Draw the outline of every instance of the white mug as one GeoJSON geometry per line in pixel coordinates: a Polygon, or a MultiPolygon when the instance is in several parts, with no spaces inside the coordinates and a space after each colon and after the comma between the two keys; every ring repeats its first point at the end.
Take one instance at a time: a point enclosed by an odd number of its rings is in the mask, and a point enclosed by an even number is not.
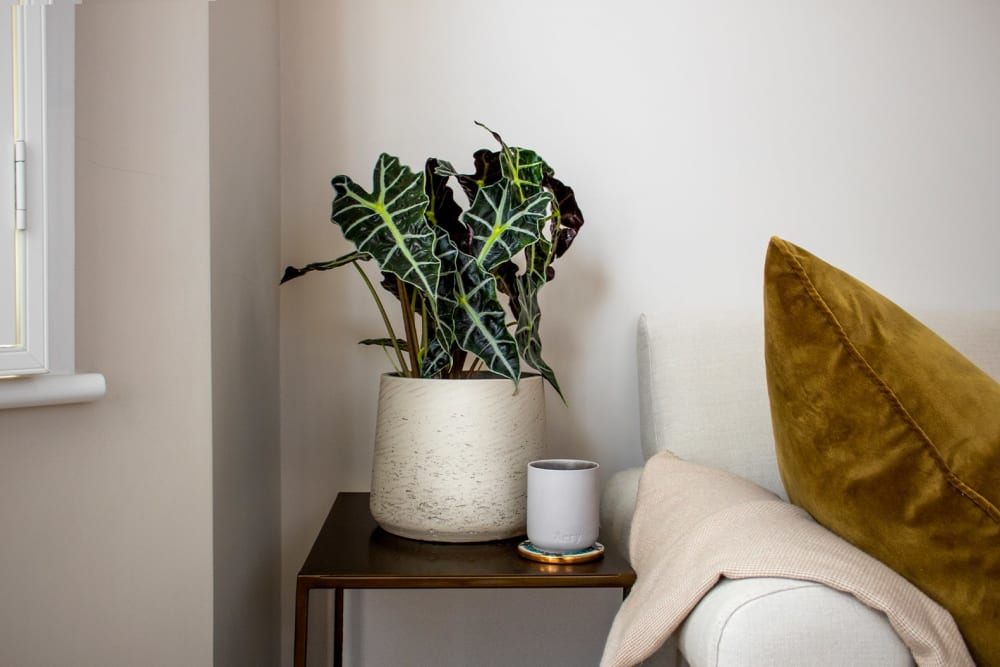
{"type": "Polygon", "coordinates": [[[549,459],[534,461],[528,464],[527,477],[527,536],[532,545],[537,549],[553,553],[562,554],[584,550],[594,545],[599,533],[599,511],[600,493],[599,466],[596,462],[574,459],[549,459]]]}

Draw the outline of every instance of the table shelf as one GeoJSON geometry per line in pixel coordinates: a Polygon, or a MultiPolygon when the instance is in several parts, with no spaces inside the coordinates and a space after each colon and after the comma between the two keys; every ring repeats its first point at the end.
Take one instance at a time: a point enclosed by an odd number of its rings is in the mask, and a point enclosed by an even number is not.
{"type": "Polygon", "coordinates": [[[304,667],[307,646],[308,596],[312,589],[335,589],[334,665],[341,665],[343,642],[343,589],[543,588],[609,587],[622,589],[624,598],[635,581],[635,573],[622,556],[609,547],[602,559],[593,562],[565,565],[540,563],[521,558],[516,547],[523,538],[491,542],[458,544],[425,542],[398,537],[380,529],[369,512],[369,493],[341,493],[337,497],[297,577],[295,632],[295,665],[304,667]]]}

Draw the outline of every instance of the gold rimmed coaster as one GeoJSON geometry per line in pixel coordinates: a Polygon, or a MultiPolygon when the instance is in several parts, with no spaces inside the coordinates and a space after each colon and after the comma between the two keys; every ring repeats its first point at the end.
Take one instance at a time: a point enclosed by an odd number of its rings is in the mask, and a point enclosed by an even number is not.
{"type": "Polygon", "coordinates": [[[518,545],[519,555],[527,559],[539,562],[554,564],[571,564],[589,562],[603,557],[605,548],[601,543],[595,542],[592,546],[582,550],[565,553],[557,553],[541,550],[534,546],[528,539],[518,545]]]}

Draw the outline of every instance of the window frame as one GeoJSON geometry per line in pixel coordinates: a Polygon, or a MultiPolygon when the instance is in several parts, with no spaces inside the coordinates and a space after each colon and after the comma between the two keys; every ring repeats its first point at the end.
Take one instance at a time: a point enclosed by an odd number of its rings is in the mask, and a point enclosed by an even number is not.
{"type": "Polygon", "coordinates": [[[94,400],[106,393],[104,377],[95,373],[77,373],[75,367],[75,237],[74,229],[75,185],[75,51],[75,6],[80,0],[6,0],[0,6],[21,16],[20,75],[22,81],[21,132],[25,147],[25,181],[26,222],[22,237],[24,259],[19,287],[21,330],[17,344],[0,351],[0,375],[13,376],[0,379],[0,408],[33,406],[94,400]]]}

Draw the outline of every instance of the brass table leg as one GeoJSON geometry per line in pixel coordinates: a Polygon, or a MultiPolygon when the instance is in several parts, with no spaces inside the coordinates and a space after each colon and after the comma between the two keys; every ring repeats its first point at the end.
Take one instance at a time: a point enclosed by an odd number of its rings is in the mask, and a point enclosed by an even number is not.
{"type": "Polygon", "coordinates": [[[335,608],[334,613],[335,617],[334,628],[334,667],[343,667],[343,645],[344,641],[343,634],[344,589],[340,588],[335,588],[335,608]]]}
{"type": "Polygon", "coordinates": [[[306,667],[307,635],[308,625],[309,587],[305,581],[297,579],[296,604],[294,631],[294,667],[306,667]]]}

